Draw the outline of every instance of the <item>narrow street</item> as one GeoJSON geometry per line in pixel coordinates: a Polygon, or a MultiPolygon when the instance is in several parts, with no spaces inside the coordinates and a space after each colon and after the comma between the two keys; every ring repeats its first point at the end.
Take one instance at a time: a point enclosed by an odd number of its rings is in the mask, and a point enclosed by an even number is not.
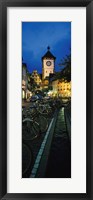
{"type": "Polygon", "coordinates": [[[71,23],[60,22],[56,23],[56,22],[39,23],[39,28],[37,23],[28,23],[23,22],[23,38],[24,44],[27,42],[28,49],[33,51],[30,51],[25,52],[24,45],[22,51],[22,178],[71,178],[71,47],[71,23]],[[60,31],[62,30],[62,34],[65,30],[66,41],[60,31]],[[40,40],[37,36],[37,32],[40,33],[40,40]],[[45,42],[42,44],[42,36],[45,42]],[[30,29],[32,34],[28,35],[30,29]],[[54,39],[52,35],[55,35],[55,39],[54,39]],[[40,26],[43,28],[40,30],[40,26]],[[25,33],[27,37],[24,37],[25,33]],[[29,41],[31,40],[33,45],[29,41]],[[36,54],[37,50],[39,52],[36,54]],[[41,30],[45,30],[44,32],[41,30]],[[24,32],[27,31],[27,33],[24,32]]]}

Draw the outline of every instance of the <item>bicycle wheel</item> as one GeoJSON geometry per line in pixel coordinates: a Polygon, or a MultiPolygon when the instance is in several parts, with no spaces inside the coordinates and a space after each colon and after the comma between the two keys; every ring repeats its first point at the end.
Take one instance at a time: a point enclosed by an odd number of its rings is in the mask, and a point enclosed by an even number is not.
{"type": "Polygon", "coordinates": [[[26,177],[28,173],[29,169],[30,169],[31,172],[31,168],[33,163],[33,155],[31,150],[28,145],[27,145],[24,143],[22,143],[22,177],[26,177]]]}
{"type": "Polygon", "coordinates": [[[49,106],[43,105],[39,105],[38,109],[38,113],[46,118],[52,117],[51,116],[51,110],[49,106]]]}
{"type": "Polygon", "coordinates": [[[48,127],[48,123],[47,119],[43,116],[42,115],[38,115],[35,119],[36,122],[40,125],[40,129],[41,133],[47,132],[46,131],[48,127]]]}
{"type": "Polygon", "coordinates": [[[34,140],[35,139],[39,136],[40,132],[40,128],[38,123],[34,120],[34,121],[28,118],[25,118],[22,122],[22,138],[25,140],[34,140]]]}

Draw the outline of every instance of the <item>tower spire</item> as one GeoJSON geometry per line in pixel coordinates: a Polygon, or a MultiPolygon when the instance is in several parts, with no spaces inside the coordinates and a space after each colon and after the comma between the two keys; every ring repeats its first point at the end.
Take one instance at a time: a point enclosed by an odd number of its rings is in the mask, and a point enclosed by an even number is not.
{"type": "Polygon", "coordinates": [[[50,46],[47,47],[48,51],[50,50],[50,46]]]}

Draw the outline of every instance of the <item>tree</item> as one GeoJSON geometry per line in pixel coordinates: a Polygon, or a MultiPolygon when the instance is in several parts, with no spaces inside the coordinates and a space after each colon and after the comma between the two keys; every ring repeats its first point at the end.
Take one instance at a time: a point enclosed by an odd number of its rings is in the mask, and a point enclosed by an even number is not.
{"type": "Polygon", "coordinates": [[[71,81],[71,54],[67,55],[62,61],[61,59],[60,67],[61,65],[63,67],[64,65],[64,69],[61,69],[60,73],[59,74],[60,79],[61,78],[65,78],[63,79],[69,81],[67,82],[71,81]]]}

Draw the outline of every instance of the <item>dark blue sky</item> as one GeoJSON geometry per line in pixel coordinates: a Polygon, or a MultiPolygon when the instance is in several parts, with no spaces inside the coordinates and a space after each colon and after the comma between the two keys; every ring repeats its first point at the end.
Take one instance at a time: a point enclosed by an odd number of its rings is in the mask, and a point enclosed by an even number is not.
{"type": "Polygon", "coordinates": [[[60,69],[61,68],[57,65],[59,64],[61,59],[63,59],[66,55],[70,53],[71,43],[71,23],[69,22],[23,22],[22,25],[22,56],[24,61],[27,65],[28,71],[31,72],[35,69],[37,69],[40,74],[42,71],[42,64],[41,57],[45,54],[47,50],[47,46],[50,46],[50,50],[52,54],[56,57],[55,68],[56,71],[59,71],[60,69]]]}

